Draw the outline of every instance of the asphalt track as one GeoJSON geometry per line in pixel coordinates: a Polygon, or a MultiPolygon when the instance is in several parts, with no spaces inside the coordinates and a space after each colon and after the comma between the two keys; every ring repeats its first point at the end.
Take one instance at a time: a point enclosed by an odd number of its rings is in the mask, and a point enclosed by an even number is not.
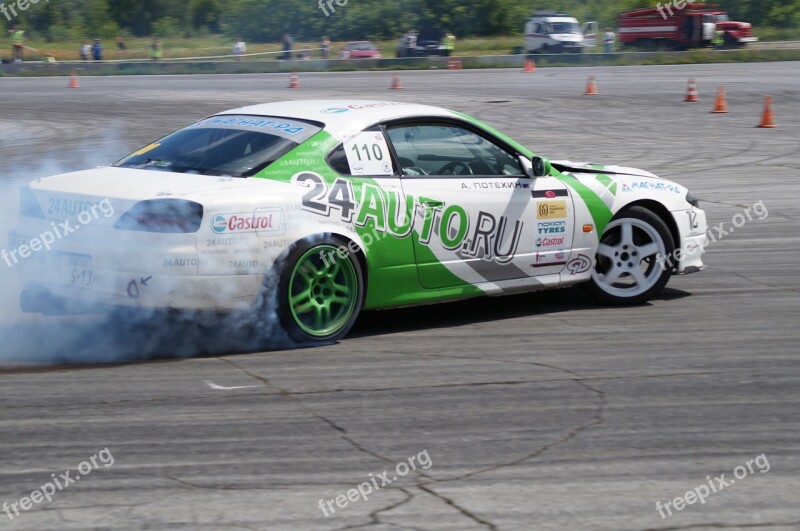
{"type": "Polygon", "coordinates": [[[577,289],[365,314],[348,340],[321,348],[237,352],[237,331],[206,329],[200,333],[95,317],[46,318],[17,315],[13,271],[0,264],[0,501],[13,504],[35,489],[107,447],[114,460],[12,520],[0,513],[2,529],[299,529],[575,529],[800,529],[800,365],[798,361],[798,276],[800,168],[800,64],[784,63],[539,69],[534,75],[513,70],[402,72],[402,90],[389,90],[389,72],[305,74],[299,90],[288,90],[286,75],[82,78],[80,89],[69,90],[66,78],[0,78],[0,228],[5,233],[16,212],[15,190],[25,179],[111,161],[165,133],[218,110],[257,102],[315,97],[396,99],[448,106],[484,119],[549,157],[633,165],[679,181],[699,194],[711,224],[729,232],[707,248],[705,272],[673,279],[664,294],[641,308],[598,307],[577,289]],[[318,505],[386,471],[392,483],[326,518],[318,505]],[[663,519],[655,508],[723,474],[730,486],[663,519]],[[396,464],[427,451],[431,465],[393,481],[396,464]],[[777,129],[757,129],[764,94],[774,96],[777,129]],[[734,216],[761,201],[769,215],[734,228],[734,216]],[[733,482],[735,468],[762,454],[769,464],[733,482]],[[718,83],[727,89],[729,114],[709,114],[718,83]],[[689,76],[698,81],[701,103],[682,103],[689,76]],[[589,73],[596,75],[599,96],[582,96],[589,73]],[[105,364],[47,366],[47,362],[95,361],[105,364]]]}

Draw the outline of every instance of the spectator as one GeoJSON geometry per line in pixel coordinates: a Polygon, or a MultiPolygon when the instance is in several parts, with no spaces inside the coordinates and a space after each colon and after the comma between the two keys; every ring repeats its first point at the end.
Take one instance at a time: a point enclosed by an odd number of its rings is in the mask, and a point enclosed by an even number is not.
{"type": "Polygon", "coordinates": [[[79,50],[81,60],[87,62],[91,60],[92,50],[92,46],[89,42],[85,41],[82,45],[79,50]]]}
{"type": "Polygon", "coordinates": [[[156,38],[152,41],[151,48],[151,60],[158,62],[163,56],[163,46],[160,40],[156,38]]]}
{"type": "Polygon", "coordinates": [[[417,37],[417,33],[413,30],[409,30],[407,40],[407,48],[406,57],[412,57],[416,55],[417,37]]]}
{"type": "Polygon", "coordinates": [[[282,40],[283,48],[283,59],[289,60],[292,56],[292,52],[293,38],[289,33],[285,33],[282,40]]]}
{"type": "Polygon", "coordinates": [[[102,61],[103,57],[103,50],[104,48],[99,38],[95,38],[92,47],[92,54],[94,61],[102,61]]]}
{"type": "Polygon", "coordinates": [[[724,47],[725,32],[720,29],[716,30],[713,38],[712,43],[717,50],[722,50],[724,47]]]}
{"type": "Polygon", "coordinates": [[[447,56],[452,55],[454,51],[456,38],[449,30],[445,35],[444,40],[445,52],[447,56]]]}
{"type": "Polygon", "coordinates": [[[322,38],[320,45],[322,57],[323,59],[327,59],[330,57],[331,47],[331,41],[327,35],[322,38]]]}
{"type": "Polygon", "coordinates": [[[233,53],[237,60],[244,61],[247,48],[246,49],[246,44],[240,36],[234,39],[233,53]]]}
{"type": "Polygon", "coordinates": [[[604,49],[605,53],[612,53],[615,41],[615,35],[610,27],[606,27],[604,37],[604,49]]]}
{"type": "Polygon", "coordinates": [[[116,43],[117,47],[118,50],[123,51],[126,49],[126,43],[124,37],[120,36],[119,35],[116,39],[116,43]]]}
{"type": "Polygon", "coordinates": [[[15,24],[12,29],[9,30],[11,40],[12,58],[14,62],[23,62],[24,42],[24,30],[20,29],[19,24],[15,24]]]}

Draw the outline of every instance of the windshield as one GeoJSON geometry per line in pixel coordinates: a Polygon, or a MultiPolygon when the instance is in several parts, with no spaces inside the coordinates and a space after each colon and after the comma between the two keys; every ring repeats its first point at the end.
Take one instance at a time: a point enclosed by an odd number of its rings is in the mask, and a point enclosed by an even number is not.
{"type": "Polygon", "coordinates": [[[375,45],[371,43],[353,43],[347,45],[346,48],[352,51],[370,51],[376,49],[375,45]]]}
{"type": "Polygon", "coordinates": [[[580,33],[578,24],[574,22],[552,22],[548,24],[549,33],[553,34],[557,34],[580,33]]]}
{"type": "Polygon", "coordinates": [[[240,177],[248,177],[254,175],[320,130],[319,126],[291,119],[254,116],[223,115],[206,119],[174,133],[135,152],[114,164],[120,167],[209,175],[240,177]]]}
{"type": "Polygon", "coordinates": [[[729,18],[727,14],[717,14],[719,15],[715,15],[715,21],[718,22],[728,22],[729,20],[729,18]]]}

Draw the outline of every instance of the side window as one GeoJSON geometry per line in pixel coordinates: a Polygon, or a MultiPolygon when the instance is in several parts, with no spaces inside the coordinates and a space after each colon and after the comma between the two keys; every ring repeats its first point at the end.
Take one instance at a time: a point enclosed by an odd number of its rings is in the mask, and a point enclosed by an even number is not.
{"type": "Polygon", "coordinates": [[[339,174],[355,176],[363,175],[376,176],[387,176],[395,173],[389,149],[384,136],[378,127],[373,127],[349,138],[332,150],[327,159],[329,166],[339,174]]]}
{"type": "Polygon", "coordinates": [[[442,176],[477,175],[482,176],[525,176],[517,156],[482,136],[460,126],[448,124],[391,125],[388,129],[388,135],[397,155],[402,175],[409,176],[431,175],[442,176]]]}

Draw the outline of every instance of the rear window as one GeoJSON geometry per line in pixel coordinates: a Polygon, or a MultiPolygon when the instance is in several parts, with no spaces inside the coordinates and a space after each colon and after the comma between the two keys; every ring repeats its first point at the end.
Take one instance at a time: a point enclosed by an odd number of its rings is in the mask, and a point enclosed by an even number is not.
{"type": "Polygon", "coordinates": [[[321,130],[319,125],[287,118],[237,115],[220,115],[203,120],[170,135],[135,152],[114,164],[113,166],[194,174],[240,177],[249,177],[263,170],[276,160],[321,130]]]}

